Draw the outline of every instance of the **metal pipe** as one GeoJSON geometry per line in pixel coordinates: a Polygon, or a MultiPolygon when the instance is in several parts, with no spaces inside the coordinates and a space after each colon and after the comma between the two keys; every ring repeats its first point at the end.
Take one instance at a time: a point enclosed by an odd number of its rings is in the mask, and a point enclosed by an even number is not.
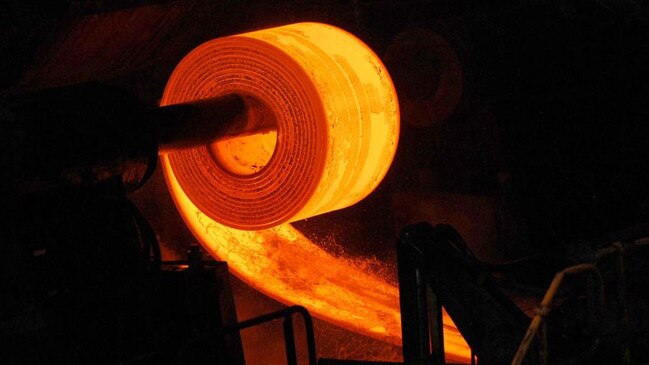
{"type": "MultiPolygon", "coordinates": [[[[404,361],[408,363],[427,362],[431,361],[431,347],[426,284],[422,271],[422,260],[423,254],[416,245],[411,242],[411,236],[409,232],[404,232],[397,249],[400,303],[402,330],[402,344],[404,361]]],[[[441,328],[443,324],[438,324],[436,328],[441,328]]]]}
{"type": "Polygon", "coordinates": [[[307,309],[301,306],[292,306],[282,310],[274,312],[244,321],[232,326],[225,327],[222,331],[222,333],[226,333],[235,332],[271,321],[283,318],[285,319],[294,314],[300,314],[303,318],[306,331],[308,357],[309,365],[317,365],[317,358],[314,333],[313,321],[311,316],[307,309]]]}
{"type": "Polygon", "coordinates": [[[297,356],[295,344],[295,338],[294,334],[292,317],[290,315],[285,317],[283,325],[286,357],[287,359],[287,364],[292,365],[297,365],[297,356]]]}
{"type": "MultiPolygon", "coordinates": [[[[541,303],[537,310],[537,313],[533,319],[510,365],[520,365],[529,351],[530,346],[538,331],[540,326],[545,318],[550,314],[552,303],[566,276],[588,271],[593,271],[597,276],[601,278],[599,271],[593,264],[579,264],[565,269],[556,274],[548,289],[545,294],[541,303]]],[[[601,285],[600,287],[600,294],[601,292],[601,285]]]]}
{"type": "Polygon", "coordinates": [[[442,311],[442,305],[437,295],[433,291],[428,284],[425,284],[427,296],[428,322],[432,354],[431,355],[431,359],[432,363],[441,365],[445,364],[445,356],[442,311]]]}
{"type": "MultiPolygon", "coordinates": [[[[603,280],[599,271],[594,264],[580,264],[565,269],[556,274],[545,295],[540,306],[537,310],[537,314],[533,319],[520,345],[516,354],[510,365],[520,365],[524,359],[528,351],[532,341],[538,331],[541,324],[550,311],[552,302],[566,275],[574,274],[586,271],[593,271],[599,282],[599,306],[601,311],[603,303],[603,280]]],[[[614,254],[619,254],[618,269],[618,297],[622,319],[623,330],[628,337],[628,310],[626,306],[625,275],[625,270],[623,258],[626,251],[649,245],[649,237],[645,237],[634,241],[625,245],[621,242],[615,242],[611,246],[601,249],[596,252],[596,257],[598,261],[604,257],[614,254]]],[[[629,364],[631,358],[627,342],[625,339],[623,353],[623,359],[625,364],[629,364]]]]}
{"type": "Polygon", "coordinates": [[[622,334],[621,338],[622,344],[622,352],[623,364],[627,365],[631,363],[631,355],[629,339],[630,331],[629,314],[626,297],[626,274],[624,260],[624,248],[621,244],[621,249],[619,252],[617,260],[618,268],[618,283],[617,288],[619,311],[619,315],[621,318],[621,330],[622,334]]]}
{"type": "Polygon", "coordinates": [[[152,119],[156,133],[159,153],[168,153],[179,150],[196,147],[207,144],[214,140],[237,131],[244,129],[247,123],[246,103],[241,96],[230,94],[222,97],[188,103],[164,106],[152,111],[152,119]]]}
{"type": "Polygon", "coordinates": [[[607,247],[599,250],[595,253],[598,260],[606,256],[616,253],[620,253],[636,249],[645,246],[649,245],[649,237],[644,237],[625,244],[618,241],[607,247]]]}
{"type": "Polygon", "coordinates": [[[629,339],[629,314],[626,296],[626,276],[624,258],[627,252],[641,247],[649,245],[649,237],[644,237],[625,244],[625,243],[618,241],[608,247],[598,250],[596,254],[598,260],[613,254],[618,254],[617,264],[618,268],[618,282],[617,289],[619,310],[619,314],[621,318],[622,346],[622,358],[624,364],[630,364],[632,359],[630,350],[629,339]]]}

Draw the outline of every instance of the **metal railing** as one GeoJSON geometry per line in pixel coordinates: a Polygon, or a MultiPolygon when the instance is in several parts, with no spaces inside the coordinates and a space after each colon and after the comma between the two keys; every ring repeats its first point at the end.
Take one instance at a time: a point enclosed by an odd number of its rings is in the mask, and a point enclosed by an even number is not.
{"type": "Polygon", "coordinates": [[[188,363],[185,359],[188,354],[192,351],[193,346],[200,345],[208,346],[213,340],[221,341],[228,335],[234,333],[238,333],[242,330],[276,320],[283,319],[283,328],[285,348],[288,365],[298,365],[295,335],[293,327],[293,314],[299,314],[303,317],[306,333],[307,351],[308,365],[317,365],[316,350],[312,317],[306,308],[299,306],[292,306],[287,308],[257,317],[240,322],[234,325],[226,326],[218,330],[208,332],[190,341],[183,346],[179,353],[179,359],[180,363],[188,363]]]}
{"type": "MultiPolygon", "coordinates": [[[[569,267],[556,274],[544,296],[542,301],[513,359],[510,365],[520,365],[528,353],[532,342],[540,332],[540,358],[542,364],[547,364],[547,330],[545,318],[550,314],[553,301],[562,284],[567,276],[587,272],[591,272],[598,282],[598,295],[591,294],[590,298],[597,297],[599,311],[603,310],[604,302],[603,296],[604,286],[601,273],[595,264],[603,258],[614,254],[618,254],[617,271],[617,278],[618,300],[620,315],[622,322],[622,329],[625,333],[623,337],[628,339],[629,323],[628,310],[626,298],[626,280],[624,258],[626,252],[640,247],[649,245],[649,238],[642,238],[629,243],[617,242],[606,248],[598,250],[595,255],[596,259],[594,263],[585,263],[569,267]]],[[[628,341],[623,344],[623,364],[627,365],[631,363],[631,356],[628,341]]]]}
{"type": "Polygon", "coordinates": [[[291,306],[291,307],[247,320],[240,322],[235,325],[226,327],[222,330],[225,334],[238,331],[283,318],[284,319],[283,326],[285,348],[288,365],[298,365],[295,339],[295,335],[293,327],[293,314],[300,314],[303,318],[306,332],[308,365],[317,365],[314,331],[313,326],[313,321],[311,316],[307,309],[301,306],[291,306]]]}
{"type": "MultiPolygon", "coordinates": [[[[588,272],[592,273],[598,282],[598,305],[600,312],[603,305],[603,280],[599,271],[593,264],[579,264],[567,268],[556,274],[543,298],[541,303],[537,309],[536,314],[531,323],[510,365],[520,365],[526,357],[532,342],[541,329],[541,338],[539,351],[540,353],[540,364],[547,364],[547,336],[546,323],[544,320],[550,312],[553,300],[567,276],[588,272]]],[[[591,293],[591,298],[594,297],[591,293]]]]}

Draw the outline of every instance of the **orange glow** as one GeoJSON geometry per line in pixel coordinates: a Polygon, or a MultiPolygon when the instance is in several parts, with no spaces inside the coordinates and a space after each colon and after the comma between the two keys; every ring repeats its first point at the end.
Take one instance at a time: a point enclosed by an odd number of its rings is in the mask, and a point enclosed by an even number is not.
{"type": "Polygon", "coordinates": [[[237,175],[252,175],[262,170],[268,163],[272,157],[277,141],[277,130],[267,131],[229,138],[221,139],[213,142],[209,147],[213,157],[224,168],[237,175]]]}
{"type": "MultiPolygon", "coordinates": [[[[328,25],[313,23],[301,23],[208,41],[183,59],[170,78],[161,105],[198,101],[231,93],[243,94],[258,103],[251,109],[249,133],[201,147],[160,156],[167,182],[178,209],[195,236],[212,255],[227,262],[234,273],[253,287],[283,303],[304,305],[316,316],[357,332],[399,345],[401,336],[398,289],[381,278],[366,273],[344,259],[332,257],[287,223],[352,205],[371,193],[387,172],[396,150],[399,131],[399,118],[396,95],[387,71],[372,51],[349,33],[328,25]],[[272,125],[277,129],[254,132],[254,125],[272,125]],[[271,119],[272,123],[260,122],[254,118],[271,119]]],[[[468,362],[468,347],[445,314],[446,351],[449,360],[468,362]]]]}
{"type": "Polygon", "coordinates": [[[399,118],[396,93],[386,70],[374,53],[356,38],[338,28],[316,23],[302,23],[212,40],[201,45],[188,54],[176,68],[170,78],[161,101],[162,105],[194,102],[234,93],[247,96],[249,109],[249,135],[260,125],[276,127],[277,136],[271,158],[255,156],[255,149],[245,150],[240,148],[245,141],[235,138],[241,143],[223,143],[175,152],[169,155],[170,164],[186,194],[207,216],[227,226],[240,229],[262,229],[347,207],[366,197],[384,177],[395,153],[399,132],[399,118]]]}
{"type": "MultiPolygon", "coordinates": [[[[348,261],[332,256],[309,240],[288,223],[269,229],[257,231],[248,231],[233,229],[219,224],[200,211],[189,199],[180,186],[172,171],[167,157],[162,155],[162,162],[168,184],[175,202],[187,224],[197,238],[214,257],[226,261],[233,273],[259,291],[286,304],[299,304],[308,308],[315,316],[349,329],[394,344],[401,345],[401,336],[398,288],[377,277],[367,274],[348,261]]],[[[449,361],[469,362],[470,350],[448,316],[444,311],[445,350],[449,361]]]]}

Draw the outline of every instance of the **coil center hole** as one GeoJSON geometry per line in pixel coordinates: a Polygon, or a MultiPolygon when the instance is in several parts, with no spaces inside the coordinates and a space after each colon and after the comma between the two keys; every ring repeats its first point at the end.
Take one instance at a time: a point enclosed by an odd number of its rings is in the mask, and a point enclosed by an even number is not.
{"type": "Polygon", "coordinates": [[[214,141],[207,146],[213,160],[227,171],[235,175],[246,176],[258,173],[271,161],[277,142],[277,129],[278,123],[276,114],[269,105],[252,96],[243,96],[246,107],[245,117],[238,125],[234,126],[235,130],[231,132],[226,136],[214,141]]]}

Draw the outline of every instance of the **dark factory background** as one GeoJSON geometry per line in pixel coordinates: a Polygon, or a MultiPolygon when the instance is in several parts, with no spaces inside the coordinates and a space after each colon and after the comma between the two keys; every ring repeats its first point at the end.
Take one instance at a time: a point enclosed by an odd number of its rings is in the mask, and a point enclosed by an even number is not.
{"type": "MultiPolygon", "coordinates": [[[[495,264],[535,257],[514,274],[540,291],[528,290],[523,294],[507,293],[530,317],[555,273],[569,265],[592,260],[596,250],[617,241],[630,242],[649,235],[649,5],[634,0],[520,1],[265,1],[169,0],[59,1],[6,1],[0,7],[0,102],[3,215],[0,280],[0,330],[3,340],[1,363],[141,363],[169,361],[152,355],[163,337],[166,347],[184,338],[163,331],[182,333],[189,325],[151,323],[165,310],[149,302],[151,261],[140,251],[153,250],[142,236],[156,236],[162,261],[182,261],[195,240],[174,208],[159,168],[155,168],[155,147],[131,148],[149,142],[149,118],[158,104],[167,79],[184,54],[208,39],[302,21],[317,21],[342,27],[363,40],[382,58],[395,83],[401,106],[401,133],[397,155],[384,181],[373,194],[353,207],[295,223],[296,227],[333,254],[364,261],[396,284],[397,241],[401,228],[420,221],[454,225],[478,259],[495,264]],[[96,157],[111,164],[89,174],[83,169],[96,157]],[[66,142],[73,127],[85,142],[66,142]],[[71,126],[63,120],[74,114],[85,121],[71,126]],[[29,123],[36,118],[47,120],[46,124],[29,123]],[[119,312],[114,317],[97,313],[119,312]]],[[[649,259],[642,249],[628,253],[625,290],[629,302],[624,333],[614,317],[603,315],[601,363],[649,363],[649,259]]],[[[401,349],[316,320],[318,356],[343,359],[401,361],[401,349]]],[[[266,328],[241,334],[248,364],[281,363],[283,340],[266,328]]],[[[279,309],[283,306],[230,277],[239,321],[279,309]]],[[[572,349],[556,349],[554,363],[583,363],[590,355],[576,327],[583,314],[575,309],[575,320],[556,332],[572,349]]],[[[167,299],[180,296],[168,288],[167,299]]]]}

